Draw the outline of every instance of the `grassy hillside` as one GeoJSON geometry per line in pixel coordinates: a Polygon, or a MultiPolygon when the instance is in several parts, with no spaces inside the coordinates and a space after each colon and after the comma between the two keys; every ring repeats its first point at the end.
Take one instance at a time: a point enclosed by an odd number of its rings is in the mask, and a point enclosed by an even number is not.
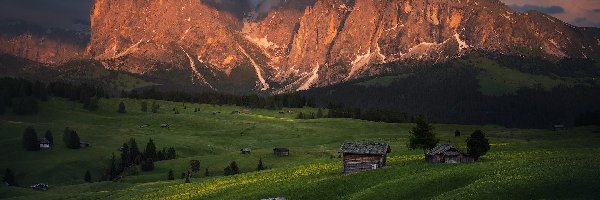
{"type": "Polygon", "coordinates": [[[412,124],[391,124],[345,119],[294,120],[298,112],[317,112],[312,108],[282,110],[285,114],[270,110],[253,109],[238,115],[231,111],[245,111],[241,107],[185,104],[170,102],[159,102],[162,111],[157,114],[140,112],[140,100],[125,100],[128,114],[117,114],[118,99],[102,100],[98,111],[90,112],[82,109],[80,104],[53,98],[41,106],[41,113],[36,116],[0,116],[0,150],[7,153],[0,154],[0,169],[10,168],[16,173],[19,184],[25,186],[40,182],[50,183],[50,190],[43,192],[33,191],[27,188],[0,187],[0,198],[27,199],[254,199],[283,196],[291,199],[449,199],[530,198],[594,198],[600,195],[600,159],[596,156],[600,153],[598,127],[575,128],[561,131],[510,129],[494,126],[434,125],[442,142],[451,142],[463,149],[467,135],[477,129],[485,130],[492,144],[492,150],[480,163],[459,165],[431,165],[422,161],[422,151],[406,149],[406,143],[412,124]],[[83,174],[90,169],[94,181],[98,180],[108,163],[111,153],[118,154],[118,147],[131,137],[136,138],[141,150],[151,137],[159,148],[174,146],[178,153],[178,159],[158,162],[154,171],[128,177],[116,182],[83,183],[83,174]],[[341,162],[336,151],[343,142],[361,140],[388,142],[392,148],[388,167],[380,170],[345,176],[341,176],[341,162]],[[52,130],[56,143],[54,149],[28,153],[21,146],[20,136],[28,125],[34,127],[40,136],[48,129],[52,130]],[[91,149],[67,150],[60,140],[63,129],[68,126],[78,131],[82,140],[92,143],[91,149]],[[190,159],[201,160],[201,168],[209,168],[211,177],[202,177],[203,172],[195,174],[191,184],[184,184],[179,175],[188,168],[190,159]],[[223,168],[231,161],[236,161],[244,173],[236,176],[223,177],[223,168]],[[272,155],[273,147],[290,147],[291,156],[280,158],[272,155]],[[269,171],[254,172],[259,159],[263,160],[269,171]],[[165,181],[169,169],[174,169],[177,181],[165,181]],[[253,155],[241,155],[239,150],[244,147],[252,147],[253,155]],[[171,123],[171,129],[159,128],[160,123],[171,123]],[[463,137],[453,137],[456,129],[463,131],[463,137]],[[172,108],[177,108],[181,114],[174,114],[172,108]],[[143,124],[150,124],[148,128],[139,128],[143,124]],[[200,112],[194,112],[194,108],[200,108],[200,112]]]}

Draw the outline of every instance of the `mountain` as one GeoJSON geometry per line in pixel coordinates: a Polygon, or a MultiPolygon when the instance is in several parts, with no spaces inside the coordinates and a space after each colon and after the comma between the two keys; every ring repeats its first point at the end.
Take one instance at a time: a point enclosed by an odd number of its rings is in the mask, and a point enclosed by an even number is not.
{"type": "Polygon", "coordinates": [[[469,0],[463,1],[441,0],[418,1],[410,0],[379,0],[367,1],[345,0],[252,0],[245,1],[229,0],[118,1],[96,0],[91,15],[90,30],[68,30],[44,27],[17,21],[0,22],[0,53],[24,58],[51,66],[59,66],[73,59],[95,59],[106,69],[134,74],[166,87],[197,91],[213,91],[229,93],[279,93],[303,90],[350,82],[354,80],[399,72],[404,68],[425,64],[429,65],[447,62],[453,59],[480,53],[538,58],[555,62],[568,58],[600,59],[600,29],[575,27],[548,15],[535,11],[524,13],[515,12],[498,0],[469,0]]]}
{"type": "Polygon", "coordinates": [[[0,21],[0,53],[17,56],[41,63],[52,64],[59,64],[74,59],[83,58],[86,46],[89,39],[89,30],[67,30],[59,28],[50,27],[46,27],[22,21],[13,20],[0,21]]]}
{"type": "Polygon", "coordinates": [[[89,56],[102,61],[106,68],[151,76],[160,76],[166,73],[174,73],[183,76],[176,81],[192,83],[196,87],[220,91],[241,90],[286,92],[330,85],[370,76],[392,72],[397,69],[382,67],[385,63],[422,62],[438,63],[475,52],[489,52],[500,54],[530,56],[553,60],[564,58],[600,58],[600,30],[595,28],[581,28],[570,25],[548,15],[538,12],[517,13],[497,0],[470,0],[462,1],[440,0],[423,1],[405,0],[375,0],[371,1],[333,0],[263,1],[255,7],[226,0],[122,1],[96,0],[91,17],[92,35],[86,52],[89,56]]]}

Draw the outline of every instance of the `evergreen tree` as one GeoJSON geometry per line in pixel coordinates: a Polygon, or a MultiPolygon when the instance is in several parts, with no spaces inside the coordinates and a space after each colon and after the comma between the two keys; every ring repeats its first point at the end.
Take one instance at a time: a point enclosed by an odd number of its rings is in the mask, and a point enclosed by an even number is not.
{"type": "Polygon", "coordinates": [[[106,175],[107,180],[114,180],[117,176],[120,173],[117,170],[116,161],[114,153],[113,152],[111,159],[109,163],[109,167],[107,171],[105,177],[106,175]]]}
{"type": "Polygon", "coordinates": [[[172,147],[171,146],[168,150],[167,155],[168,156],[166,156],[168,160],[175,159],[176,157],[176,152],[174,148],[172,147]]]}
{"type": "Polygon", "coordinates": [[[45,133],[45,136],[44,137],[49,141],[50,145],[54,145],[54,140],[52,132],[49,130],[48,129],[45,133]]]}
{"type": "Polygon", "coordinates": [[[154,170],[154,160],[153,162],[152,158],[147,158],[143,161],[145,162],[142,162],[141,167],[142,171],[150,171],[154,170]]]}
{"type": "Polygon", "coordinates": [[[461,136],[461,132],[458,130],[456,130],[454,135],[456,136],[454,137],[460,137],[461,136]]]}
{"type": "Polygon", "coordinates": [[[121,101],[118,106],[118,113],[122,113],[120,114],[126,113],[126,109],[125,105],[123,101],[121,101]]]}
{"type": "Polygon", "coordinates": [[[263,164],[262,159],[259,159],[259,162],[257,167],[257,171],[260,171],[265,169],[265,168],[263,164]]]}
{"type": "Polygon", "coordinates": [[[204,175],[205,177],[209,177],[210,176],[209,171],[209,169],[207,168],[205,168],[205,171],[204,175]]]}
{"type": "Polygon", "coordinates": [[[226,166],[228,167],[224,168],[224,176],[227,176],[234,175],[232,168],[230,166],[226,166]]]}
{"type": "Polygon", "coordinates": [[[24,148],[28,151],[36,151],[40,150],[39,142],[38,139],[36,131],[31,127],[27,127],[22,137],[22,143],[24,148]]]}
{"type": "Polygon", "coordinates": [[[121,153],[120,158],[120,162],[118,171],[122,171],[121,172],[128,168],[128,167],[132,165],[132,161],[129,156],[129,145],[126,143],[124,143],[120,149],[121,153]]]}
{"type": "Polygon", "coordinates": [[[191,172],[189,170],[185,176],[185,183],[191,183],[191,179],[190,181],[191,176],[191,172]]]}
{"type": "Polygon", "coordinates": [[[133,138],[131,138],[128,143],[129,143],[129,154],[128,158],[130,159],[132,164],[140,164],[140,161],[142,160],[138,159],[141,157],[140,153],[136,140],[133,138]]]}
{"type": "Polygon", "coordinates": [[[200,161],[198,160],[190,160],[190,169],[194,172],[198,172],[200,169],[200,161]]]}
{"type": "Polygon", "coordinates": [[[91,174],[89,170],[87,170],[84,176],[84,181],[90,183],[92,182],[91,174]]]}
{"type": "Polygon", "coordinates": [[[155,145],[152,139],[150,139],[146,146],[145,150],[144,151],[144,157],[146,158],[150,158],[154,160],[157,158],[156,146],[155,145]]]}
{"type": "Polygon", "coordinates": [[[232,170],[233,174],[239,174],[240,172],[240,170],[236,162],[234,161],[232,161],[229,166],[230,166],[231,170],[232,170]]]}
{"type": "Polygon", "coordinates": [[[168,174],[167,179],[170,180],[174,180],[175,179],[173,170],[171,169],[170,168],[168,174]]]}
{"type": "Polygon", "coordinates": [[[424,117],[421,116],[416,119],[416,126],[410,130],[410,137],[408,147],[411,149],[422,149],[425,151],[432,148],[436,146],[439,141],[436,137],[435,133],[433,131],[434,127],[430,125],[424,117]]]}
{"type": "Polygon", "coordinates": [[[76,131],[73,130],[67,127],[68,128],[65,128],[63,135],[63,141],[66,147],[70,149],[79,149],[80,147],[80,139],[76,131]]]}
{"type": "Polygon", "coordinates": [[[141,102],[141,111],[143,112],[147,112],[148,108],[148,105],[146,101],[142,101],[144,102],[141,102]]]}
{"type": "Polygon", "coordinates": [[[477,130],[471,134],[469,138],[468,137],[466,141],[467,143],[467,152],[470,156],[474,158],[475,161],[478,161],[480,157],[484,155],[489,151],[490,147],[489,141],[486,137],[485,139],[485,135],[481,130],[477,130]]]}
{"type": "Polygon", "coordinates": [[[3,182],[4,182],[9,186],[18,186],[17,181],[16,183],[16,178],[14,174],[11,169],[7,168],[5,171],[3,178],[3,182]]]}

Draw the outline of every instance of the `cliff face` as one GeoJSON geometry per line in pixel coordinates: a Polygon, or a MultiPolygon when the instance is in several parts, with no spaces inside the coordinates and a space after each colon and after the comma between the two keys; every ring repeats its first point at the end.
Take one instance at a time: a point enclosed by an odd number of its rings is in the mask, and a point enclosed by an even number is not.
{"type": "Polygon", "coordinates": [[[83,57],[85,47],[87,43],[87,36],[79,34],[75,32],[52,28],[45,28],[19,21],[4,21],[0,23],[0,53],[16,56],[38,62],[49,64],[57,64],[65,62],[72,59],[83,57]]]}
{"type": "Polygon", "coordinates": [[[253,77],[247,81],[254,83],[253,88],[257,90],[280,91],[300,90],[347,81],[363,76],[377,75],[384,70],[372,65],[382,63],[404,61],[420,61],[439,62],[474,51],[481,51],[508,54],[543,56],[549,59],[568,57],[600,58],[600,33],[599,29],[574,27],[550,16],[538,12],[516,13],[497,0],[430,0],[426,1],[408,0],[332,0],[264,1],[255,8],[242,7],[233,9],[222,9],[231,2],[224,0],[198,1],[184,0],[162,1],[118,1],[96,0],[92,15],[92,37],[87,49],[89,55],[104,61],[106,67],[142,74],[166,70],[176,70],[188,72],[191,82],[216,90],[224,90],[220,83],[227,81],[235,82],[241,75],[253,77]],[[268,2],[268,9],[263,9],[268,2]]]}

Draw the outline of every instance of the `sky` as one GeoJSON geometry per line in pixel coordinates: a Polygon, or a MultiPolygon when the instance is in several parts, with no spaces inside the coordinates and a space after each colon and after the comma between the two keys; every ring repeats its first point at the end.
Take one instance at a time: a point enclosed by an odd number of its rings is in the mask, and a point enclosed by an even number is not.
{"type": "MultiPolygon", "coordinates": [[[[51,27],[72,28],[76,27],[82,24],[89,24],[89,14],[94,0],[0,0],[0,20],[13,19],[23,20],[51,27]]],[[[600,0],[500,0],[502,1],[517,11],[524,12],[530,10],[537,10],[554,16],[564,21],[577,26],[594,27],[600,27],[600,0]]],[[[257,5],[261,1],[273,2],[278,0],[245,0],[257,5]]]]}

